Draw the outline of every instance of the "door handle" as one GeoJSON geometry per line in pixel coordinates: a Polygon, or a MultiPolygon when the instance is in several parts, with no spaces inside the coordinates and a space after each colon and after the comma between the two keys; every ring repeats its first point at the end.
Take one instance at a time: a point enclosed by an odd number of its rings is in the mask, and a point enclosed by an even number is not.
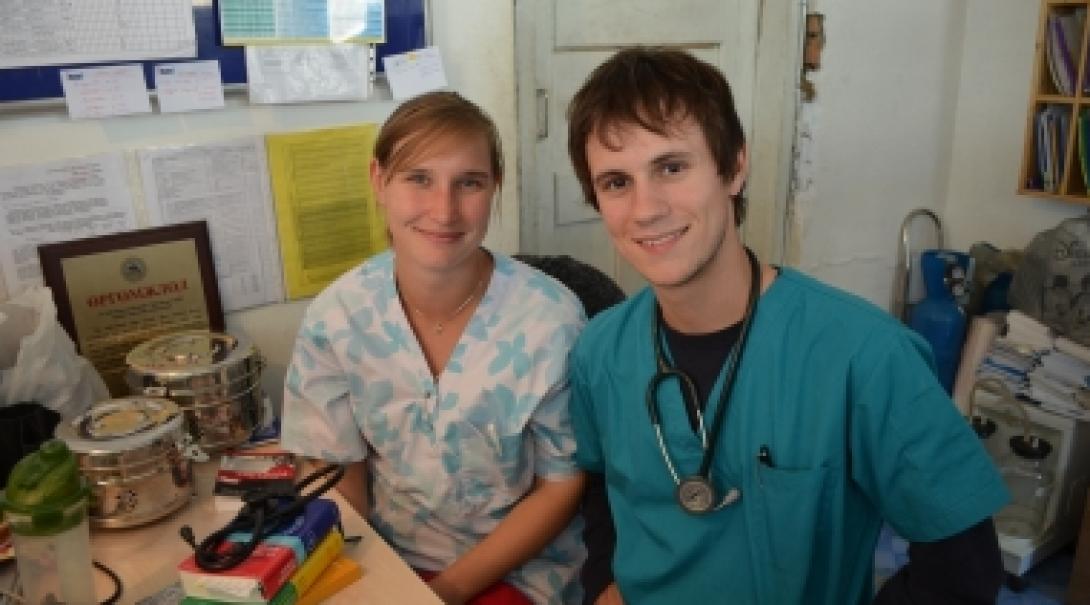
{"type": "Polygon", "coordinates": [[[543,88],[536,89],[535,97],[537,117],[537,130],[536,137],[539,141],[547,138],[549,134],[548,91],[543,88]]]}

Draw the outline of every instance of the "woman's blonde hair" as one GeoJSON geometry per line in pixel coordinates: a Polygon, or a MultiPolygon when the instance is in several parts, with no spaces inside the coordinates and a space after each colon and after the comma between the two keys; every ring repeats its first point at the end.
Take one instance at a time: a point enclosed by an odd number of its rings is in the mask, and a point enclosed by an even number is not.
{"type": "Polygon", "coordinates": [[[491,172],[497,184],[503,184],[503,162],[501,145],[497,129],[490,117],[478,106],[455,92],[431,92],[413,98],[399,106],[384,123],[377,137],[373,154],[378,163],[385,170],[387,181],[402,168],[420,157],[430,145],[440,140],[483,136],[489,148],[491,172]]]}

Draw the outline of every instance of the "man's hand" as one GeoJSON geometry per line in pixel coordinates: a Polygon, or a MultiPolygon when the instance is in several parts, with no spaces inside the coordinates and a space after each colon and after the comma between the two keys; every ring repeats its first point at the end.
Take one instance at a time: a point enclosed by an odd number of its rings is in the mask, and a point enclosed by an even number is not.
{"type": "Polygon", "coordinates": [[[616,582],[610,584],[602,592],[595,601],[595,605],[624,605],[624,601],[618,588],[616,582]]]}

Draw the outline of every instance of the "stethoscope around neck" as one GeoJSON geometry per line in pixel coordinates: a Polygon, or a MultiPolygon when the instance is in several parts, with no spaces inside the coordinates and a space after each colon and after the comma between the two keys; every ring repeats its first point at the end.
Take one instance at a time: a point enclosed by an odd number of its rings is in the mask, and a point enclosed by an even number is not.
{"type": "Polygon", "coordinates": [[[716,490],[710,478],[711,466],[733,388],[748,336],[760,289],[760,266],[753,252],[745,248],[750,266],[750,289],[739,335],[727,359],[727,371],[713,419],[710,432],[706,429],[694,382],[689,376],[669,363],[663,352],[661,325],[662,321],[660,308],[655,303],[652,315],[652,332],[657,368],[647,387],[646,402],[650,418],[664,462],[676,486],[676,496],[682,509],[691,514],[702,514],[722,509],[738,500],[742,496],[738,487],[731,487],[725,491],[722,498],[716,498],[716,490]],[[678,472],[664,439],[658,407],[657,391],[662,384],[671,379],[676,379],[683,390],[682,395],[694,403],[698,433],[704,453],[698,474],[682,477],[678,472]]]}

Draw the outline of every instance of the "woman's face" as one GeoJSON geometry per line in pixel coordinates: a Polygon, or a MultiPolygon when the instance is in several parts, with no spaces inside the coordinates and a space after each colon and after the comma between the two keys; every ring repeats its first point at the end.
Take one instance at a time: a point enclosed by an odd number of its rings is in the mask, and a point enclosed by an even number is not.
{"type": "Polygon", "coordinates": [[[470,138],[456,137],[439,140],[391,173],[373,160],[371,167],[371,176],[379,204],[384,208],[392,246],[399,262],[407,262],[428,270],[441,270],[454,268],[471,259],[486,235],[493,197],[498,185],[491,169],[490,152],[484,135],[470,138]]]}

